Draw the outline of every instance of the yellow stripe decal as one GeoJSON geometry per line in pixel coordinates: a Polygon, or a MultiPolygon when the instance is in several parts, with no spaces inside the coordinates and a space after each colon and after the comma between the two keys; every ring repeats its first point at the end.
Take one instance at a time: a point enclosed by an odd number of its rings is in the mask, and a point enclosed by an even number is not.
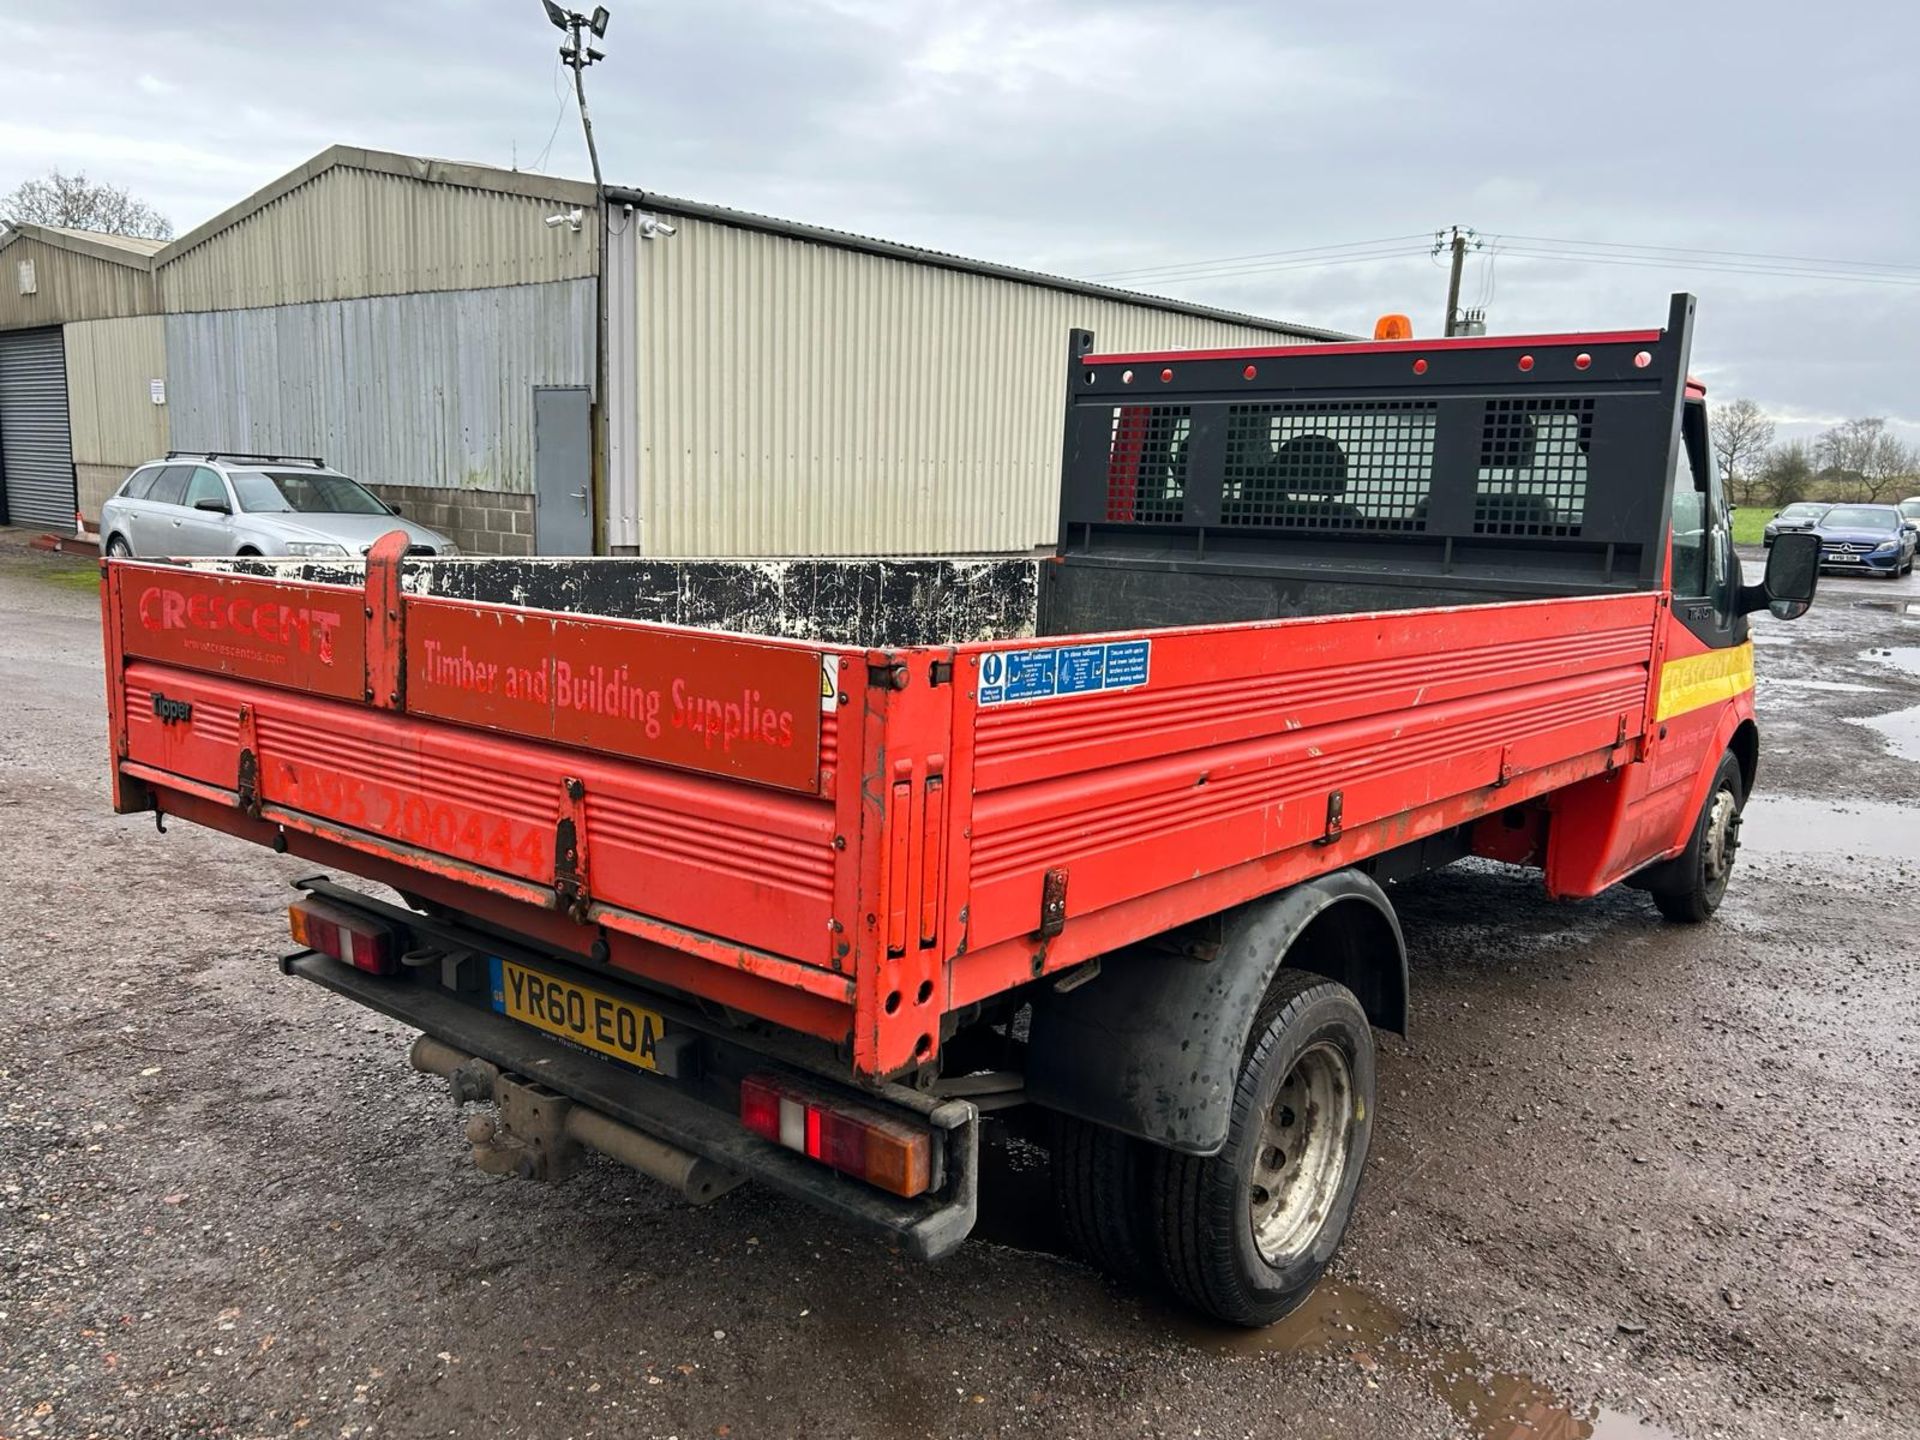
{"type": "Polygon", "coordinates": [[[1723,702],[1752,689],[1754,685],[1753,644],[1749,641],[1738,646],[1666,661],[1662,668],[1656,714],[1659,721],[1709,705],[1723,702]]]}

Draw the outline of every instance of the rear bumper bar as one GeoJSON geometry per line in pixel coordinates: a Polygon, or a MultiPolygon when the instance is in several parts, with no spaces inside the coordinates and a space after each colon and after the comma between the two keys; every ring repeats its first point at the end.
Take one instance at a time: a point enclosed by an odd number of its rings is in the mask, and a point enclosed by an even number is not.
{"type": "Polygon", "coordinates": [[[624,1124],[887,1237],[916,1259],[934,1260],[957,1248],[971,1231],[977,1214],[979,1119],[975,1106],[960,1100],[930,1102],[917,1113],[946,1144],[945,1195],[902,1200],[842,1176],[746,1131],[735,1118],[676,1092],[669,1083],[624,1070],[506,1018],[461,1001],[436,988],[399,979],[375,977],[312,951],[283,959],[281,969],[391,1017],[453,1047],[530,1078],[624,1124]]]}

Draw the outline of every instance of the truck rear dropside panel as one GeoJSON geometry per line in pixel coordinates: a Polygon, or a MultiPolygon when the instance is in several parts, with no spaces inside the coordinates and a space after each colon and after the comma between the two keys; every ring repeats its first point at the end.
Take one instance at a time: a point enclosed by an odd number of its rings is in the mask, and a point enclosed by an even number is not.
{"type": "Polygon", "coordinates": [[[176,812],[394,884],[571,954],[831,1044],[858,1077],[894,1077],[932,1060],[967,1006],[1283,887],[1506,812],[1523,824],[1484,851],[1545,864],[1555,894],[1588,894],[1673,847],[1679,803],[1648,782],[1668,605],[1662,569],[1692,301],[1677,297],[1667,331],[1261,354],[1076,357],[1069,369],[1061,554],[1055,562],[902,562],[882,576],[810,561],[779,580],[746,563],[712,593],[753,594],[782,614],[786,585],[926,597],[904,643],[808,617],[781,638],[664,622],[693,613],[658,563],[587,562],[625,618],[560,610],[587,601],[559,568],[489,592],[496,561],[405,563],[403,537],[389,536],[358,566],[105,564],[103,584],[118,807],[176,812]],[[1107,633],[1053,635],[1047,597],[1068,591],[1107,633]],[[1165,612],[1176,580],[1188,580],[1211,624],[1165,612]],[[955,624],[939,608],[977,592],[993,603],[955,624]],[[1074,576],[1071,588],[1004,573],[1029,565],[1074,576]],[[1562,813],[1584,833],[1555,857],[1562,813]]]}

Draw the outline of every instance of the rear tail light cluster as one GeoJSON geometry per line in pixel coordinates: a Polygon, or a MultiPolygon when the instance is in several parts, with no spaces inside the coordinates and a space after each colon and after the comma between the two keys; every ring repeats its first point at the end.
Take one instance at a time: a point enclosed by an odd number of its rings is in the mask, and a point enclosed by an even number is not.
{"type": "Polygon", "coordinates": [[[288,907],[289,928],[296,943],[372,974],[391,975],[397,967],[399,947],[393,928],[321,900],[307,898],[288,907]]]}
{"type": "Polygon", "coordinates": [[[869,1108],[827,1097],[771,1074],[755,1074],[741,1080],[741,1122],[752,1132],[894,1194],[910,1198],[932,1189],[932,1141],[928,1131],[869,1108]]]}

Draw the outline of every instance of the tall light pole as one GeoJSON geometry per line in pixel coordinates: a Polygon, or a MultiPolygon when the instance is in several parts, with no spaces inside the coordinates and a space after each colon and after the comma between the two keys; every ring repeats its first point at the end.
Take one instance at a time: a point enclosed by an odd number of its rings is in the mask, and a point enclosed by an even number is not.
{"type": "Polygon", "coordinates": [[[576,96],[593,174],[596,221],[596,340],[592,446],[593,460],[591,535],[596,554],[605,547],[607,500],[610,483],[606,440],[609,403],[608,384],[607,252],[608,214],[604,184],[584,88],[584,70],[605,56],[587,41],[603,39],[611,16],[605,5],[595,7],[590,16],[563,8],[553,0],[541,0],[549,21],[568,36],[559,53],[562,61],[574,71],[576,96]]]}
{"type": "Polygon", "coordinates": [[[596,40],[604,38],[611,14],[605,6],[597,6],[590,16],[566,10],[552,0],[543,0],[543,6],[551,23],[568,35],[568,41],[559,51],[562,61],[574,70],[576,94],[597,191],[602,190],[602,177],[584,89],[584,69],[604,58],[604,53],[584,41],[588,32],[596,40]]]}

